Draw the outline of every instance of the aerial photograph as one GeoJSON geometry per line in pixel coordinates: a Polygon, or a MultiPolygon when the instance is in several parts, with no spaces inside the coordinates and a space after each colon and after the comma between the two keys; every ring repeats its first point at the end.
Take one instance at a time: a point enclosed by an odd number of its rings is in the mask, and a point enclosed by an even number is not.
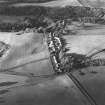
{"type": "Polygon", "coordinates": [[[0,105],[105,105],[105,43],[105,0],[0,0],[0,105]]]}

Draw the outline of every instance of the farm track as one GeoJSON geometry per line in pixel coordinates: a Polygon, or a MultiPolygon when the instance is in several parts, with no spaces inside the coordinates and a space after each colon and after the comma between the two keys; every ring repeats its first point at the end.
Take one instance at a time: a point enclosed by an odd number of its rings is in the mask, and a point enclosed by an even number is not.
{"type": "Polygon", "coordinates": [[[89,101],[90,105],[98,105],[95,101],[94,99],[88,92],[82,85],[75,76],[74,77],[72,73],[66,73],[66,74],[69,78],[70,79],[71,79],[81,92],[88,101],[89,101]]]}

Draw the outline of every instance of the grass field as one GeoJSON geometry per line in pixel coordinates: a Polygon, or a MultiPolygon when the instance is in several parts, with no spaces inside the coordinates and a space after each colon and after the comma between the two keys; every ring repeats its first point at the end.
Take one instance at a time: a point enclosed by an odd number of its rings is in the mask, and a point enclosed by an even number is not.
{"type": "Polygon", "coordinates": [[[68,53],[73,53],[84,54],[88,55],[86,54],[90,54],[98,50],[105,48],[105,39],[104,41],[105,37],[105,26],[101,25],[96,25],[92,24],[94,25],[91,24],[89,27],[89,25],[84,27],[85,28],[81,27],[81,29],[79,26],[79,30],[77,27],[76,34],[74,35],[67,35],[63,37],[66,39],[66,40],[68,44],[67,43],[67,47],[71,48],[70,49],[68,53]]]}

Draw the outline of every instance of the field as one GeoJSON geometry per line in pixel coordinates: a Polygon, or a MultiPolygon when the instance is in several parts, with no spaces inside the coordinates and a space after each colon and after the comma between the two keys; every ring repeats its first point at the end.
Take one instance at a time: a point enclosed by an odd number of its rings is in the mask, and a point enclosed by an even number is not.
{"type": "Polygon", "coordinates": [[[74,71],[76,70],[74,70],[73,74],[77,79],[78,77],[78,80],[83,86],[87,91],[93,98],[96,102],[98,104],[104,105],[105,101],[104,101],[103,97],[105,97],[105,94],[103,90],[105,89],[105,84],[104,86],[105,82],[105,66],[100,66],[98,67],[91,67],[85,68],[81,70],[81,71],[85,74],[81,76],[79,72],[79,70],[74,71]]]}
{"type": "Polygon", "coordinates": [[[104,41],[105,37],[105,26],[103,25],[97,25],[97,24],[95,25],[90,24],[86,25],[83,29],[83,27],[79,27],[75,28],[76,30],[76,34],[74,35],[65,35],[64,37],[66,40],[68,44],[67,43],[67,47],[68,47],[71,49],[67,52],[70,53],[68,52],[72,53],[76,53],[80,54],[89,55],[95,52],[96,51],[101,50],[99,49],[104,49],[105,47],[105,39],[104,41]]]}
{"type": "Polygon", "coordinates": [[[11,6],[11,5],[14,6],[27,6],[31,5],[34,6],[38,5],[43,6],[51,6],[49,7],[61,6],[70,5],[68,4],[73,5],[81,5],[75,0],[76,1],[72,0],[18,0],[20,1],[16,0],[5,0],[7,1],[4,0],[0,2],[0,4],[4,6],[8,5],[11,6]]]}

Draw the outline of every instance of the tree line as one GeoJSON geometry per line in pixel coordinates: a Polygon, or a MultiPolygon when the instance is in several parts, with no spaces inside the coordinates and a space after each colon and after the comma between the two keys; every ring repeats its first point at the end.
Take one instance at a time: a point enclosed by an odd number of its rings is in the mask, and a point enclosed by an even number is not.
{"type": "MultiPolygon", "coordinates": [[[[52,19],[54,21],[65,19],[70,19],[78,21],[80,17],[81,18],[88,17],[93,17],[93,19],[96,15],[98,13],[99,18],[102,14],[101,13],[103,13],[104,16],[104,10],[102,8],[98,8],[94,9],[87,7],[74,6],[58,7],[50,7],[34,6],[28,6],[26,7],[0,7],[0,15],[9,16],[24,16],[29,17],[24,21],[28,21],[28,26],[25,22],[24,24],[20,22],[21,23],[0,23],[0,29],[5,31],[6,30],[8,31],[13,29],[17,31],[19,30],[23,30],[27,27],[31,28],[36,27],[40,27],[40,26],[44,27],[48,25],[47,22],[44,22],[44,18],[47,17],[50,19],[52,19]],[[100,11],[100,15],[98,12],[100,11]],[[33,16],[33,18],[30,17],[33,16]]],[[[105,24],[105,21],[104,22],[105,24]]]]}

